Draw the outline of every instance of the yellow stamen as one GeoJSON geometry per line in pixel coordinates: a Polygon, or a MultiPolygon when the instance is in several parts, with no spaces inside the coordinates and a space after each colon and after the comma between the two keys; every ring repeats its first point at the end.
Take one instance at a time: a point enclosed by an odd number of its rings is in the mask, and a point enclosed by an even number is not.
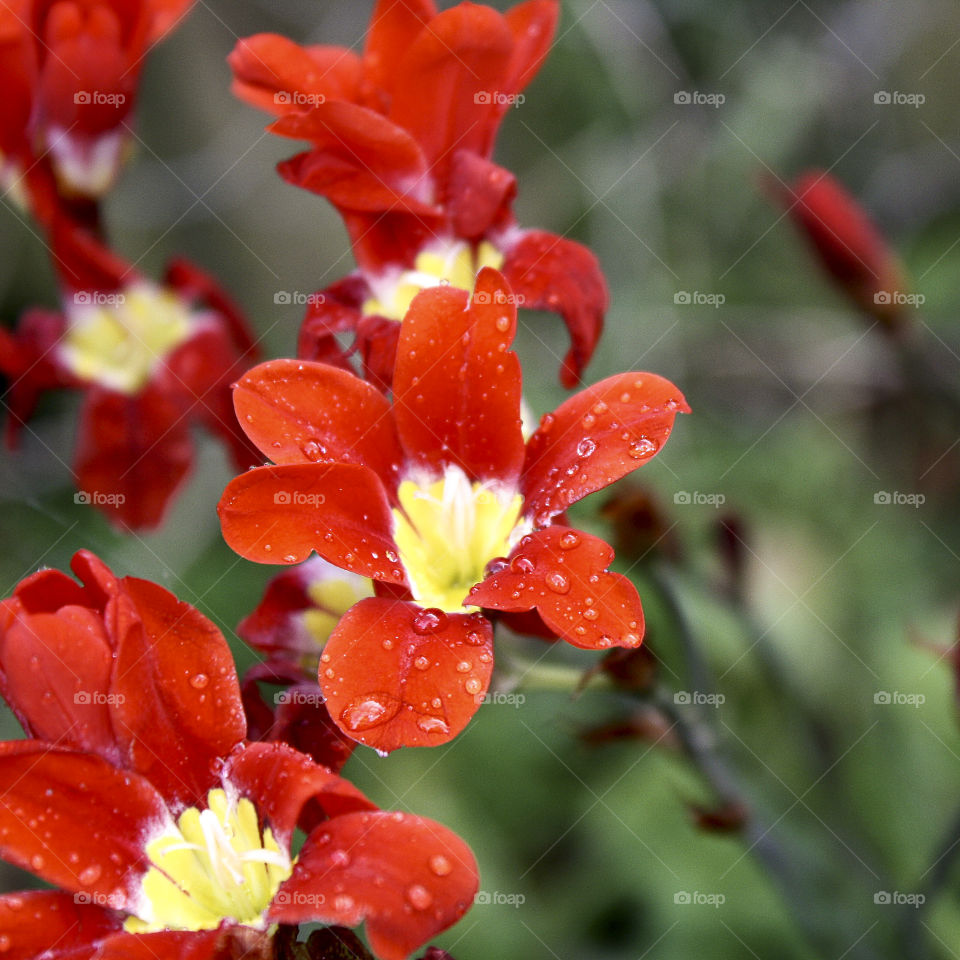
{"type": "Polygon", "coordinates": [[[135,283],[118,292],[109,294],[81,292],[74,295],[74,301],[68,309],[68,328],[60,347],[62,360],[77,377],[132,395],[142,389],[157,366],[181,343],[191,335],[195,323],[187,305],[173,293],[146,283],[135,283]]]}
{"type": "Polygon", "coordinates": [[[256,810],[248,798],[230,799],[222,788],[209,791],[207,808],[202,811],[193,806],[182,813],[177,823],[147,844],[146,853],[152,864],[142,881],[138,915],[127,919],[123,928],[130,933],[156,932],[162,930],[195,930],[214,929],[225,919],[244,925],[262,928],[266,926],[263,914],[272,901],[281,883],[291,875],[292,865],[288,854],[279,848],[268,827],[261,832],[256,810]]]}
{"type": "Polygon", "coordinates": [[[373,294],[363,305],[363,312],[368,315],[374,314],[398,321],[403,319],[414,297],[423,289],[444,283],[469,291],[473,290],[477,273],[484,267],[489,266],[498,269],[503,265],[504,255],[488,241],[482,241],[475,250],[463,240],[440,245],[419,252],[412,269],[396,272],[372,282],[373,294]]]}
{"type": "Polygon", "coordinates": [[[524,500],[520,494],[498,492],[488,484],[471,483],[459,467],[448,467],[443,479],[422,484],[406,479],[398,488],[399,509],[394,509],[394,537],[416,601],[425,607],[434,607],[449,612],[462,612],[469,589],[485,578],[485,569],[490,560],[507,555],[529,526],[519,520],[524,500]]]}
{"type": "MultiPolygon", "coordinates": [[[[304,614],[304,624],[319,648],[323,646],[343,615],[360,600],[373,595],[372,581],[340,570],[331,566],[329,578],[315,581],[307,587],[307,594],[315,606],[306,610],[304,614]]],[[[307,656],[307,663],[315,665],[317,649],[307,656]]]]}

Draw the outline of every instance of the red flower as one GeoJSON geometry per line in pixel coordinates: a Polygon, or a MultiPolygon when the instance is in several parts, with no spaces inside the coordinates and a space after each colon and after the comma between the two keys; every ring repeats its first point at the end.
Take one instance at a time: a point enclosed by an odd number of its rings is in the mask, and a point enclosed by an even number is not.
{"type": "Polygon", "coordinates": [[[803,174],[791,185],[768,184],[771,193],[787,210],[790,217],[807,238],[821,265],[836,285],[859,307],[886,327],[896,328],[905,320],[905,312],[901,298],[905,292],[905,279],[900,262],[861,205],[832,177],[824,171],[813,170],[803,174]]]}
{"type": "Polygon", "coordinates": [[[31,739],[0,743],[0,855],[60,889],[0,896],[0,948],[12,957],[91,958],[270,957],[274,925],[310,922],[356,926],[365,921],[370,947],[385,960],[401,960],[464,913],[478,885],[475,863],[465,843],[437,823],[411,815],[381,811],[349,783],[286,745],[244,742],[246,727],[230,650],[213,623],[157,585],[134,578],[117,579],[92,553],[78,552],[72,566],[84,585],[50,569],[26,579],[0,607],[0,689],[31,739]],[[296,857],[289,847],[298,825],[308,836],[296,857]]]}
{"type": "Polygon", "coordinates": [[[519,230],[511,212],[517,185],[512,174],[491,161],[499,123],[544,62],[560,11],[556,0],[529,0],[504,13],[467,2],[438,14],[430,0],[378,0],[362,56],[339,47],[302,47],[280,36],[263,34],[241,41],[230,56],[237,96],[280,117],[268,128],[276,134],[310,142],[312,148],[279,165],[280,174],[290,182],[325,196],[341,212],[360,271],[312,298],[301,334],[299,356],[344,365],[346,360],[333,335],[353,329],[370,378],[386,383],[391,375],[399,323],[417,290],[445,281],[469,291],[480,266],[502,269],[521,305],[562,313],[573,342],[560,370],[563,384],[574,387],[594,351],[608,303],[606,284],[596,258],[585,247],[542,230],[519,230]]]}
{"type": "Polygon", "coordinates": [[[85,391],[74,469],[80,500],[96,504],[115,521],[133,528],[157,526],[193,462],[190,426],[201,422],[225,441],[239,469],[260,460],[244,439],[231,408],[229,386],[255,359],[256,350],[238,309],[211,278],[185,261],[175,261],[168,269],[163,286],[156,286],[83,232],[63,225],[55,232],[54,251],[63,289],[63,313],[34,309],[24,314],[16,334],[0,333],[0,370],[10,378],[8,429],[12,439],[31,414],[40,393],[54,386],[69,387],[85,391]]]}
{"type": "Polygon", "coordinates": [[[546,417],[525,445],[520,420],[521,373],[517,356],[508,350],[515,334],[516,312],[508,286],[496,270],[481,270],[472,302],[464,291],[444,286],[417,295],[401,327],[392,404],[372,385],[332,366],[295,360],[272,361],[254,368],[238,384],[233,398],[241,424],[258,447],[276,462],[234,478],[219,506],[224,538],[243,557],[265,563],[298,563],[315,550],[324,559],[376,581],[379,596],[359,601],[340,621],[321,656],[320,680],[331,716],[350,736],[386,752],[402,745],[441,744],[457,734],[476,710],[489,683],[492,666],[492,628],[480,608],[508,612],[535,610],[557,635],[582,648],[640,645],[643,629],[641,603],[627,578],[607,571],[614,553],[603,541],[554,522],[570,504],[622,477],[655,455],[669,436],[676,413],[688,409],[678,389],[653,374],[626,373],[609,378],[575,395],[546,417]]]}
{"type": "MultiPolygon", "coordinates": [[[[48,161],[62,196],[99,197],[111,186],[125,156],[131,114],[134,109],[140,74],[148,48],[165,35],[186,13],[193,0],[36,0],[6,0],[0,18],[0,74],[6,95],[0,113],[0,150],[8,185],[48,161]]],[[[42,219],[49,211],[37,211],[42,219]]]]}

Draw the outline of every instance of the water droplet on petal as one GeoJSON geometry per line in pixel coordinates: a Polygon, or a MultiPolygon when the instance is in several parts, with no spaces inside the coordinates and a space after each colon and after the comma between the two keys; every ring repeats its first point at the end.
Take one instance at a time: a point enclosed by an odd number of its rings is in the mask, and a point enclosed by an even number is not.
{"type": "Polygon", "coordinates": [[[333,898],[333,906],[335,911],[339,913],[347,913],[353,910],[355,905],[355,901],[351,896],[344,894],[339,894],[333,898]]]}
{"type": "Polygon", "coordinates": [[[342,849],[336,849],[330,853],[330,860],[333,865],[337,867],[344,868],[350,864],[350,856],[348,852],[342,849]]]}
{"type": "Polygon", "coordinates": [[[400,702],[395,698],[385,694],[369,694],[356,698],[348,704],[340,714],[340,719],[346,728],[353,732],[360,732],[371,728],[388,721],[399,711],[400,702]]]}
{"type": "Polygon", "coordinates": [[[209,679],[207,675],[199,672],[190,678],[190,685],[196,689],[203,689],[208,685],[209,679]]]}
{"type": "Polygon", "coordinates": [[[632,443],[628,448],[628,455],[634,459],[643,459],[654,455],[660,447],[657,442],[648,438],[642,438],[632,443]]]}
{"type": "Polygon", "coordinates": [[[577,454],[582,457],[587,457],[593,454],[596,449],[596,444],[594,440],[588,437],[581,439],[577,446],[577,454]]]}
{"type": "Polygon", "coordinates": [[[456,668],[457,672],[464,673],[469,672],[472,667],[472,663],[469,661],[463,660],[457,663],[456,668]]]}
{"type": "Polygon", "coordinates": [[[441,877],[449,875],[452,871],[452,865],[447,857],[441,854],[431,856],[428,862],[431,871],[436,875],[441,877]]]}
{"type": "Polygon", "coordinates": [[[570,588],[570,582],[568,577],[563,573],[559,571],[552,571],[546,575],[545,581],[549,589],[558,594],[565,594],[569,592],[570,588]]]}
{"type": "Polygon", "coordinates": [[[426,910],[433,904],[433,896],[425,887],[419,884],[414,884],[407,888],[406,893],[406,897],[411,906],[418,910],[426,910]]]}
{"type": "Polygon", "coordinates": [[[415,668],[421,671],[426,671],[431,665],[429,658],[425,656],[419,656],[414,661],[415,668]]]}
{"type": "Polygon", "coordinates": [[[449,725],[442,718],[433,716],[422,716],[417,721],[417,726],[422,732],[429,733],[445,734],[449,732],[449,725]]]}
{"type": "Polygon", "coordinates": [[[465,681],[464,687],[467,693],[473,695],[480,693],[483,688],[482,682],[478,678],[472,677],[465,681]]]}
{"type": "MultiPolygon", "coordinates": [[[[527,575],[532,574],[535,570],[535,563],[531,558],[520,555],[514,557],[510,563],[510,568],[512,572],[522,575],[527,575]]],[[[520,584],[518,586],[521,590],[524,586],[520,584]]]]}
{"type": "Polygon", "coordinates": [[[43,857],[39,854],[36,854],[31,857],[30,863],[32,870],[39,870],[43,868],[45,861],[43,857]]]}
{"type": "Polygon", "coordinates": [[[82,885],[90,885],[96,882],[101,875],[102,871],[101,866],[93,864],[87,867],[79,874],[78,879],[82,885]]]}
{"type": "Polygon", "coordinates": [[[583,618],[592,622],[598,620],[599,614],[597,610],[593,608],[588,608],[584,610],[583,609],[582,614],[583,618]]]}
{"type": "Polygon", "coordinates": [[[496,329],[502,332],[506,332],[510,326],[510,319],[506,316],[502,316],[496,319],[496,329]]]}
{"type": "Polygon", "coordinates": [[[11,945],[11,938],[5,934],[0,936],[0,953],[6,952],[10,949],[11,945]]]}
{"type": "Polygon", "coordinates": [[[574,549],[580,544],[581,540],[580,535],[573,531],[568,531],[562,535],[559,541],[559,545],[561,549],[568,550],[574,549]]]}
{"type": "Polygon", "coordinates": [[[428,608],[419,611],[415,616],[412,625],[415,632],[421,635],[427,635],[441,631],[447,626],[447,616],[442,610],[435,608],[428,608]]]}

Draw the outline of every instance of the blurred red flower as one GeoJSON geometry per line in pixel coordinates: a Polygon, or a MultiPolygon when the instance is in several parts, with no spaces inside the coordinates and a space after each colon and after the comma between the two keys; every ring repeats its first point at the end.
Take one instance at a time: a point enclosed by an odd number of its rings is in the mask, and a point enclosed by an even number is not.
{"type": "Polygon", "coordinates": [[[0,607],[0,689],[30,739],[0,743],[0,855],[59,889],[0,895],[0,946],[6,956],[61,959],[271,957],[275,925],[314,922],[354,927],[365,921],[370,946],[382,960],[401,960],[464,914],[477,888],[476,863],[464,842],[433,820],[380,810],[348,782],[286,745],[245,742],[246,725],[231,653],[215,624],[156,584],[136,578],[118,578],[95,556],[82,550],[72,563],[81,585],[58,571],[46,570],[26,579],[0,607]],[[296,856],[290,846],[297,827],[308,834],[296,856]]]}
{"type": "Polygon", "coordinates": [[[299,356],[345,366],[346,358],[334,334],[354,330],[368,378],[385,385],[392,374],[399,324],[417,290],[445,282],[471,291],[477,271],[485,265],[502,270],[522,306],[561,313],[568,328],[572,345],[562,363],[561,378],[566,387],[577,385],[599,339],[608,302],[607,286],[595,256],[582,245],[545,231],[519,229],[511,211],[517,185],[513,174],[491,161],[498,127],[510,107],[524,102],[522,92],[537,73],[549,49],[559,11],[558,0],[529,0],[502,14],[485,6],[465,2],[438,14],[431,0],[379,0],[374,10],[362,55],[338,46],[300,46],[279,35],[260,34],[241,41],[230,56],[236,96],[279,117],[268,129],[279,135],[309,141],[312,147],[278,166],[285,180],[326,197],[344,218],[359,270],[311,298],[300,337],[299,356]]]}
{"type": "Polygon", "coordinates": [[[218,507],[226,541],[242,556],[263,563],[298,563],[314,552],[334,564],[375,581],[377,596],[358,601],[337,624],[322,654],[319,678],[330,714],[347,734],[384,752],[400,746],[444,743],[461,731],[482,701],[492,670],[492,627],[480,608],[512,613],[535,610],[553,633],[579,647],[597,649],[640,645],[644,619],[637,591],[625,577],[607,571],[614,551],[600,539],[558,524],[555,519],[573,503],[624,476],[654,456],[667,440],[677,413],[689,410],[679,390],[666,380],[649,373],[620,373],[584,390],[544,417],[528,443],[520,431],[521,370],[511,346],[516,330],[516,309],[504,277],[488,267],[480,272],[472,302],[465,291],[444,286],[423,291],[414,299],[401,328],[391,403],[372,385],[334,366],[295,360],[270,361],[253,369],[238,383],[233,397],[240,422],[252,441],[276,463],[249,471],[231,481],[218,507]]]}

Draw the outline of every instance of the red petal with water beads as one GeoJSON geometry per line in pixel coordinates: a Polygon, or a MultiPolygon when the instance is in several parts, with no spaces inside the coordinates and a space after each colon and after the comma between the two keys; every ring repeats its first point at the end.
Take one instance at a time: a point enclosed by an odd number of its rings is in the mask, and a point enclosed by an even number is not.
{"type": "Polygon", "coordinates": [[[235,76],[231,88],[235,96],[255,107],[277,115],[292,111],[302,111],[313,103],[332,98],[353,100],[359,88],[362,71],[360,57],[346,48],[320,46],[304,47],[280,35],[263,33],[241,39],[226,59],[235,76]]]}
{"type": "Polygon", "coordinates": [[[470,591],[469,602],[485,607],[510,612],[536,609],[545,623],[563,639],[578,647],[589,649],[639,646],[643,638],[644,623],[641,603],[635,587],[626,577],[606,570],[615,555],[613,549],[599,538],[568,528],[553,526],[523,537],[508,561],[470,591]]]}
{"type": "Polygon", "coordinates": [[[331,717],[350,736],[385,753],[402,746],[432,746],[448,742],[462,730],[478,708],[489,685],[493,662],[491,624],[480,614],[447,614],[437,610],[425,610],[414,603],[379,597],[362,600],[343,617],[329,639],[321,659],[319,678],[331,717]]]}
{"type": "Polygon", "coordinates": [[[245,737],[246,725],[232,655],[219,629],[196,609],[179,600],[162,587],[144,580],[127,577],[122,583],[139,620],[116,632],[120,635],[112,693],[116,701],[111,709],[114,728],[128,755],[127,764],[150,780],[173,807],[201,804],[217,779],[216,763],[245,737]]]}
{"type": "Polygon", "coordinates": [[[609,303],[609,294],[600,265],[593,253],[578,243],[542,230],[529,230],[521,233],[519,239],[508,248],[502,270],[526,309],[542,309],[561,314],[569,332],[571,345],[561,368],[561,381],[568,389],[580,384],[583,371],[592,356],[603,329],[603,319],[609,303]]]}
{"type": "Polygon", "coordinates": [[[495,102],[495,94],[502,92],[514,44],[512,35],[503,16],[489,7],[471,4],[461,4],[438,14],[417,37],[395,69],[393,96],[389,116],[392,121],[410,133],[422,149],[438,183],[445,184],[453,149],[464,149],[486,156],[490,153],[501,106],[495,102]]]}
{"type": "Polygon", "coordinates": [[[288,846],[294,829],[303,823],[305,812],[309,812],[314,821],[322,818],[317,813],[333,818],[357,811],[375,810],[375,806],[356,787],[286,744],[256,742],[247,745],[228,760],[223,771],[224,777],[253,802],[260,815],[267,820],[281,845],[288,846]]]}
{"type": "Polygon", "coordinates": [[[290,879],[281,886],[267,915],[272,921],[286,923],[317,921],[354,927],[365,921],[369,946],[381,960],[404,960],[417,948],[459,919],[471,905],[478,886],[478,868],[469,847],[455,834],[434,821],[408,814],[379,811],[342,816],[315,829],[305,842],[290,879]]]}
{"type": "Polygon", "coordinates": [[[78,902],[78,895],[58,891],[33,890],[0,895],[0,954],[7,960],[33,960],[41,956],[47,960],[84,960],[95,955],[99,941],[120,929],[122,918],[119,914],[89,902],[78,902]]]}
{"type": "Polygon", "coordinates": [[[93,960],[238,960],[270,960],[274,957],[273,940],[266,932],[247,927],[224,925],[217,929],[193,931],[163,931],[145,934],[117,934],[102,942],[93,960]]]}
{"type": "Polygon", "coordinates": [[[652,458],[662,447],[671,432],[676,413],[690,411],[681,392],[668,380],[650,373],[624,373],[606,379],[579,392],[541,420],[540,427],[529,440],[521,485],[527,515],[542,525],[580,499],[611,484],[652,458]]]}
{"type": "Polygon", "coordinates": [[[466,150],[458,150],[454,153],[451,166],[447,205],[450,223],[455,235],[473,241],[478,241],[496,225],[505,225],[510,217],[510,209],[516,193],[516,179],[512,173],[486,159],[466,150]]]}
{"type": "Polygon", "coordinates": [[[266,456],[279,465],[315,462],[363,464],[376,472],[388,491],[395,486],[397,473],[403,458],[389,402],[381,392],[349,372],[323,364],[291,359],[282,359],[260,364],[243,377],[234,389],[234,402],[238,418],[247,434],[266,456]]]}
{"type": "Polygon", "coordinates": [[[128,886],[144,866],[143,843],[146,831],[169,815],[160,793],[138,775],[117,769],[97,756],[70,752],[35,740],[0,743],[0,780],[4,785],[0,800],[0,856],[64,890],[105,898],[120,911],[127,906],[128,886]]]}
{"type": "Polygon", "coordinates": [[[500,481],[507,485],[515,483],[523,463],[524,449],[520,417],[521,374],[518,356],[509,349],[516,331],[516,309],[510,289],[498,272],[488,268],[479,273],[472,302],[464,291],[442,286],[425,290],[415,297],[401,327],[394,381],[396,423],[408,461],[439,476],[450,463],[460,466],[471,479],[500,481]]]}
{"type": "Polygon", "coordinates": [[[175,493],[185,479],[192,463],[193,447],[182,405],[155,379],[138,396],[129,396],[95,386],[88,390],[80,416],[79,435],[74,467],[78,489],[112,500],[102,500],[96,505],[116,522],[134,529],[155,527],[160,524],[175,493]]]}
{"type": "Polygon", "coordinates": [[[371,469],[356,465],[315,463],[259,467],[237,477],[227,486],[218,506],[223,535],[229,546],[242,556],[259,563],[290,564],[304,561],[313,550],[330,562],[361,575],[402,585],[406,581],[402,569],[396,565],[397,549],[392,536],[392,516],[383,485],[371,469]]]}

